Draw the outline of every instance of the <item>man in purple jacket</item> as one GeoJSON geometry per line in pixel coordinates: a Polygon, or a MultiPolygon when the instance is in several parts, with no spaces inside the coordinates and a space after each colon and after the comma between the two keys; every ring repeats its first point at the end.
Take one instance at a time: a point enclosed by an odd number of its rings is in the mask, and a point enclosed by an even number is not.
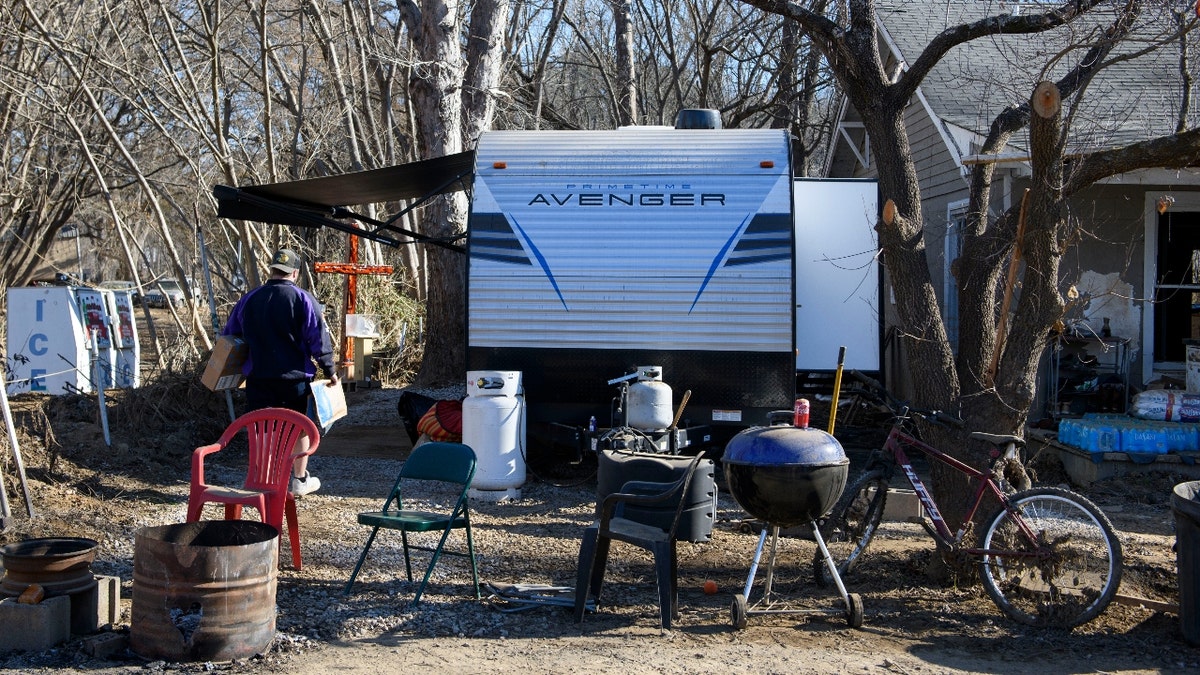
{"type": "MultiPolygon", "coordinates": [[[[244,367],[248,411],[269,407],[283,407],[309,415],[310,405],[309,383],[314,379],[318,365],[330,381],[328,386],[339,386],[333,355],[332,341],[318,303],[312,295],[296,285],[301,264],[299,256],[288,248],[274,252],[270,266],[270,278],[263,284],[244,295],[233,308],[222,334],[243,337],[249,352],[244,367]]],[[[320,480],[307,472],[307,455],[294,460],[290,490],[296,497],[319,490],[320,480]]],[[[306,452],[310,439],[302,436],[296,452],[306,452]]]]}

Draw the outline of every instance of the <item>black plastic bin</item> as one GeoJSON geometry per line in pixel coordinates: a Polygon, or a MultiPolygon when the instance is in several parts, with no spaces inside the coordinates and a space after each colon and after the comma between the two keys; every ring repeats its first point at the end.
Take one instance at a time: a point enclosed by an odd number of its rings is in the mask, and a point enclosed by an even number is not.
{"type": "MultiPolygon", "coordinates": [[[[618,492],[627,481],[673,482],[682,477],[693,457],[617,450],[601,450],[598,454],[597,483],[597,507],[607,495],[618,492]]],[[[687,501],[676,531],[676,540],[697,543],[710,542],[714,525],[717,499],[714,464],[706,459],[698,467],[685,494],[687,501]]],[[[675,503],[638,507],[625,506],[625,517],[635,521],[659,526],[664,529],[670,528],[677,507],[675,503]]]]}
{"type": "Polygon", "coordinates": [[[1178,484],[1174,487],[1172,501],[1177,541],[1176,545],[1181,627],[1184,639],[1191,644],[1200,645],[1200,480],[1178,484]]]}

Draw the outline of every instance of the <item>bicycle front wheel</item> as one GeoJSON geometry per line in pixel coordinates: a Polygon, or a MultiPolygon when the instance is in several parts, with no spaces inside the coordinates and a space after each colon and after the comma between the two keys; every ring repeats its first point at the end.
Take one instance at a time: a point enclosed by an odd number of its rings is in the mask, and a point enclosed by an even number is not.
{"type": "Polygon", "coordinates": [[[1021,623],[1034,626],[1074,627],[1097,617],[1115,597],[1122,575],[1123,556],[1121,544],[1107,517],[1091,501],[1071,491],[1055,488],[1037,488],[1019,492],[1009,497],[1013,510],[1002,509],[993,517],[985,531],[982,547],[989,552],[981,558],[980,575],[987,593],[1006,615],[1021,623]]]}
{"type": "MultiPolygon", "coordinates": [[[[831,511],[819,524],[819,529],[839,574],[844,575],[852,571],[873,537],[882,519],[887,495],[888,480],[882,469],[874,469],[864,473],[847,487],[831,511]]],[[[813,559],[814,577],[819,584],[830,585],[834,581],[819,547],[813,559]]]]}

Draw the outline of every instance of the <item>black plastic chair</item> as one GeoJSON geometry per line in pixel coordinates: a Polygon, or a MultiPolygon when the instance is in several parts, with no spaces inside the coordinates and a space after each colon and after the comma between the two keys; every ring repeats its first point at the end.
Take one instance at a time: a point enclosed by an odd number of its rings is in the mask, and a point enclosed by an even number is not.
{"type": "Polygon", "coordinates": [[[582,622],[589,597],[595,600],[598,607],[611,540],[617,540],[651,551],[653,555],[659,596],[661,627],[670,630],[672,620],[678,617],[678,596],[676,531],[687,501],[685,493],[695,471],[704,459],[702,455],[697,455],[688,465],[683,475],[674,482],[629,481],[622,486],[620,492],[609,494],[601,503],[598,521],[585,529],[579,555],[574,608],[576,623],[582,622]],[[668,529],[624,518],[624,506],[629,505],[658,505],[677,501],[676,511],[668,529]]]}
{"type": "Polygon", "coordinates": [[[470,523],[468,504],[468,490],[476,468],[476,455],[470,447],[461,443],[429,442],[414,449],[403,465],[399,475],[381,511],[359,513],[357,519],[360,524],[369,525],[373,528],[344,591],[348,595],[380,528],[400,530],[402,538],[408,582],[413,580],[410,550],[419,550],[433,553],[422,581],[411,603],[418,604],[435,566],[442,554],[469,557],[476,598],[481,599],[480,588],[470,523]],[[414,480],[446,482],[461,487],[453,509],[443,512],[405,509],[402,494],[402,485],[414,480]],[[430,532],[441,531],[441,537],[436,547],[427,547],[409,543],[408,534],[412,532],[430,532]],[[465,529],[467,552],[444,549],[446,542],[452,529],[465,529]]]}

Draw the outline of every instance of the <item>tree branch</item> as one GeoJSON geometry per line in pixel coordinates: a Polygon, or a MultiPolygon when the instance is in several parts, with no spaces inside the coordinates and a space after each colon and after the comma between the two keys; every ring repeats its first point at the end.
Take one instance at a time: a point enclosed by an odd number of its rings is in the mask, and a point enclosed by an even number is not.
{"type": "MultiPolygon", "coordinates": [[[[890,90],[889,95],[899,100],[905,100],[914,94],[921,83],[948,52],[954,47],[976,39],[992,35],[1025,35],[1045,32],[1070,23],[1102,3],[1104,0],[1076,0],[1067,2],[1040,14],[996,15],[973,22],[950,27],[935,36],[917,58],[912,62],[890,90]]],[[[1132,4],[1140,5],[1140,0],[1135,0],[1132,4]]]]}
{"type": "Polygon", "coordinates": [[[1068,196],[1102,179],[1144,168],[1174,168],[1178,169],[1200,166],[1200,129],[1193,129],[1180,133],[1156,138],[1121,147],[1086,153],[1076,160],[1064,187],[1064,194],[1068,196]]]}

